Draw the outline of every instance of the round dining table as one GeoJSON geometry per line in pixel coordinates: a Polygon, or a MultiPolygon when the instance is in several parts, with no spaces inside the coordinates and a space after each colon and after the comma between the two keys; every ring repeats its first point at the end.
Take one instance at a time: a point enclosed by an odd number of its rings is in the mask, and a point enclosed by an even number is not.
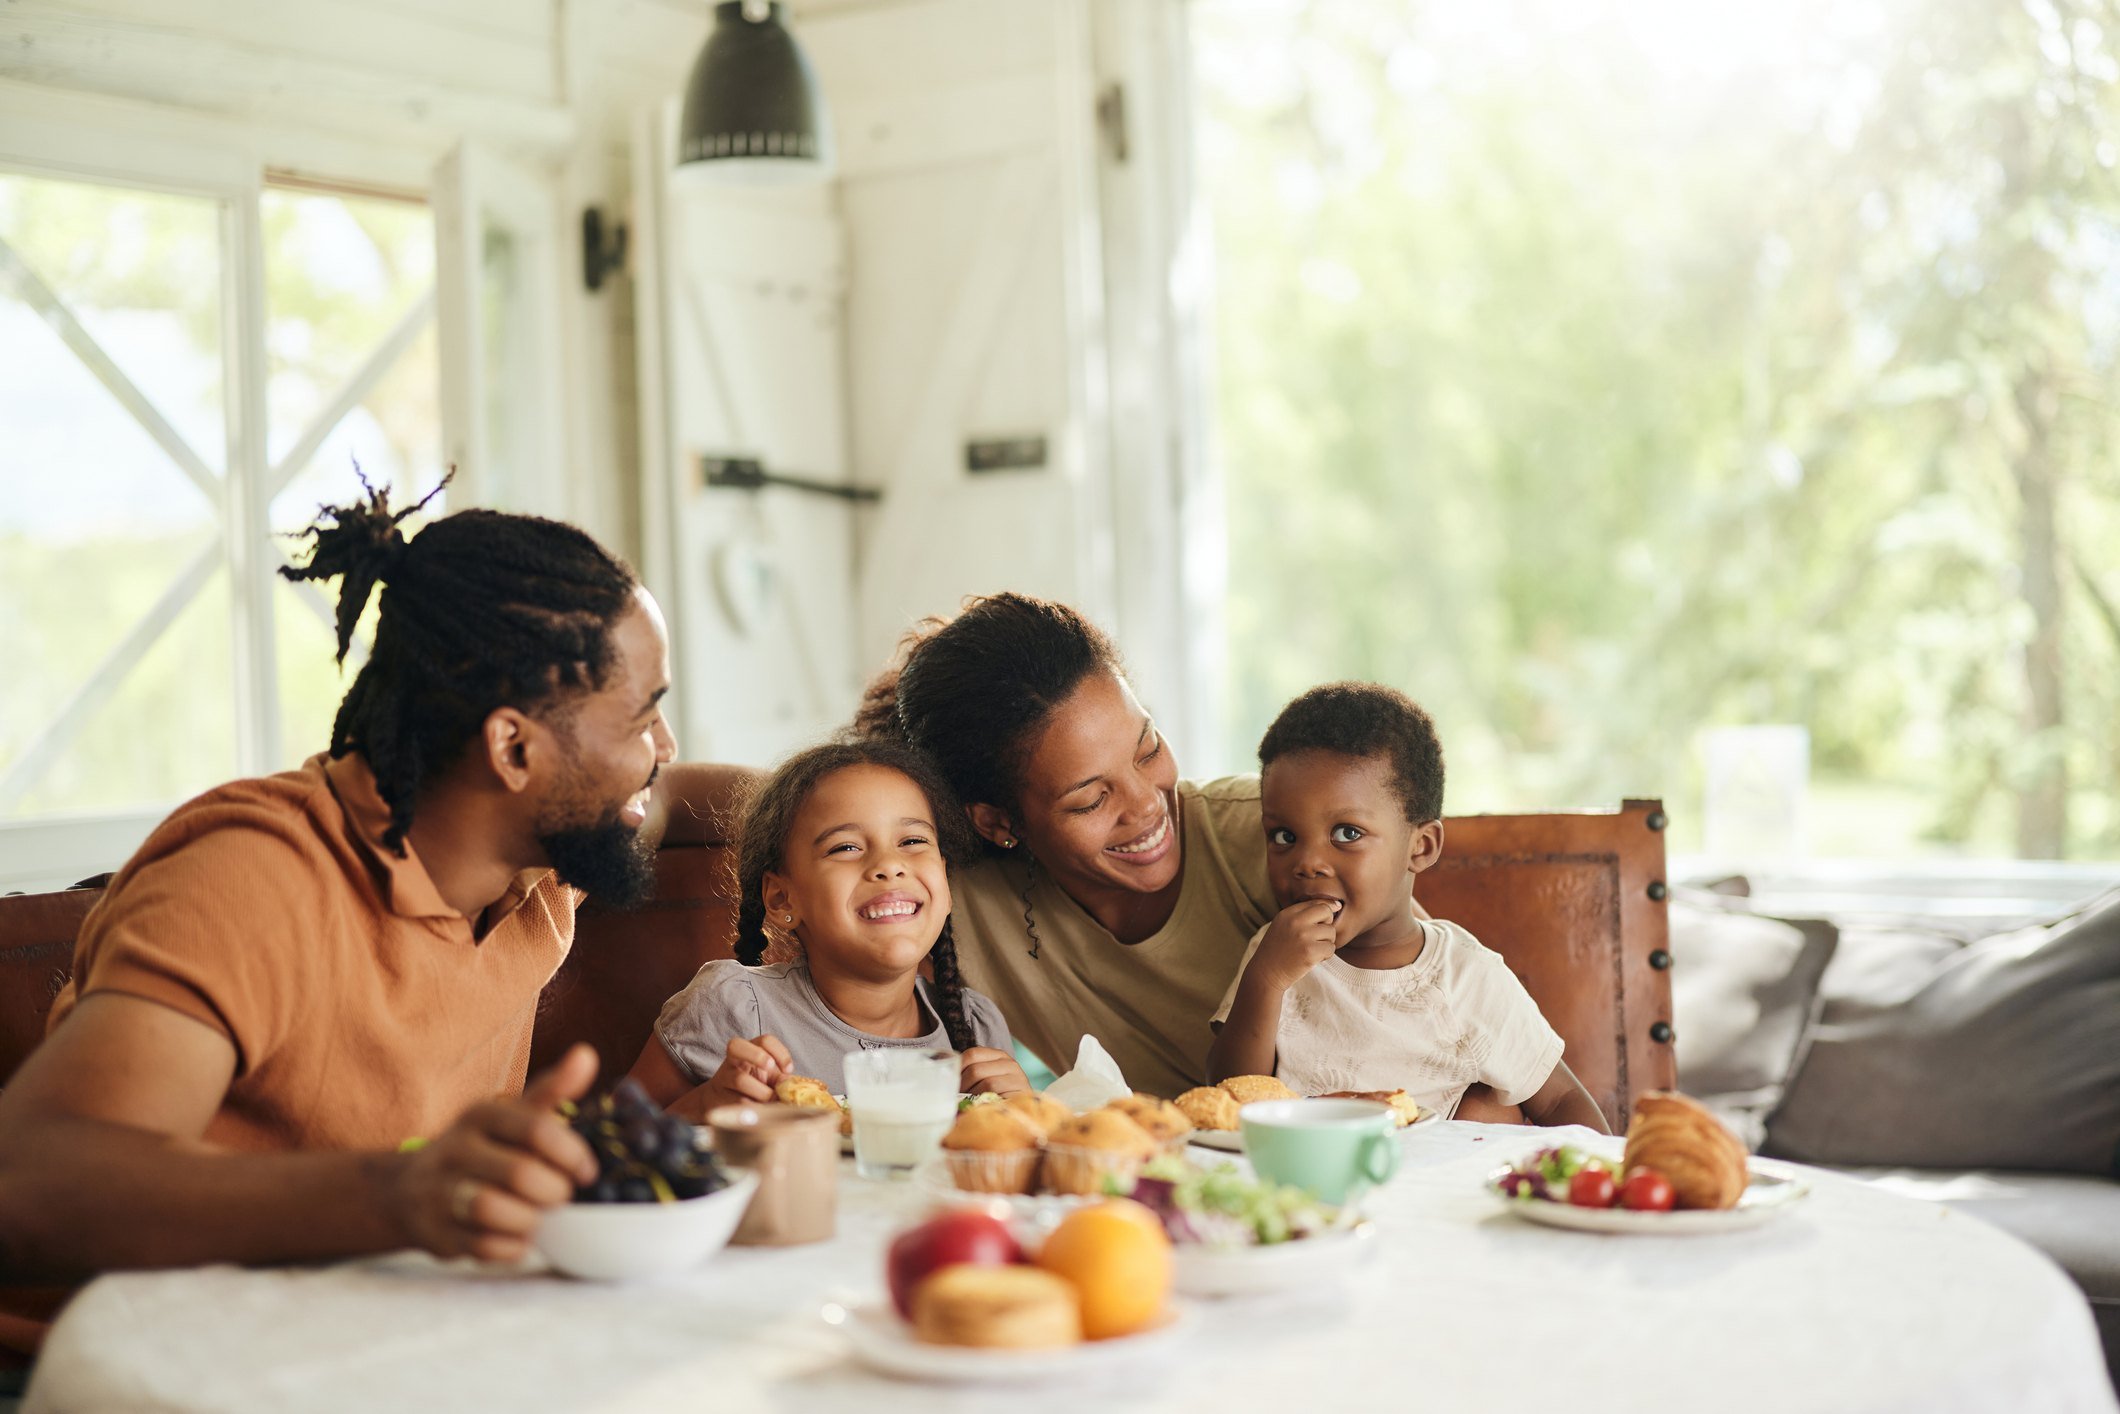
{"type": "Polygon", "coordinates": [[[104,1276],[90,1284],[55,1324],[25,1397],[24,1414],[112,1410],[725,1410],[863,1414],[1029,1411],[1468,1410],[1854,1412],[1921,1414],[2115,1414],[2115,1399],[2085,1299],[2045,1255],[1977,1219],[1826,1172],[1799,1169],[1812,1191],[1768,1223],[1748,1230],[1682,1236],[1565,1232],[1528,1222],[1487,1191],[1486,1176],[1548,1143],[1570,1141],[1617,1157],[1620,1141],[1584,1132],[1444,1123],[1403,1131],[1400,1172],[1365,1203],[1375,1231],[1366,1260],[1314,1290],[1199,1300],[1153,1359],[1000,1386],[946,1386],[875,1374],[855,1359],[843,1313],[882,1300],[884,1247],[930,1203],[915,1184],[864,1181],[843,1165],[834,1238],[799,1248],[729,1248],[683,1276],[617,1286],[571,1281],[535,1267],[499,1269],[405,1254],[319,1267],[257,1269],[226,1266],[104,1276]]]}

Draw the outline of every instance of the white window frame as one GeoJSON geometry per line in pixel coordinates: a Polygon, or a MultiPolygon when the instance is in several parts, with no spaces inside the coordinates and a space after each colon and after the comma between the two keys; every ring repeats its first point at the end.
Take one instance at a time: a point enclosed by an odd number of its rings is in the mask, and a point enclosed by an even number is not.
{"type": "MultiPolygon", "coordinates": [[[[267,445],[264,255],[260,204],[264,191],[282,176],[335,190],[427,198],[435,154],[308,133],[274,124],[242,124],[162,107],[0,81],[0,172],[205,198],[219,203],[221,241],[222,356],[228,432],[226,470],[217,487],[218,564],[229,572],[237,771],[247,776],[285,767],[273,626],[275,571],[282,562],[267,519],[271,500],[348,409],[436,315],[434,293],[419,302],[276,469],[267,445]]],[[[173,803],[149,808],[0,822],[0,890],[49,887],[119,867],[173,803]]],[[[23,762],[64,749],[67,722],[84,720],[149,648],[175,613],[150,610],[59,715],[59,730],[33,743],[23,762]]],[[[331,623],[331,607],[311,587],[302,600],[331,623]]],[[[158,437],[180,467],[183,456],[158,437]]]]}

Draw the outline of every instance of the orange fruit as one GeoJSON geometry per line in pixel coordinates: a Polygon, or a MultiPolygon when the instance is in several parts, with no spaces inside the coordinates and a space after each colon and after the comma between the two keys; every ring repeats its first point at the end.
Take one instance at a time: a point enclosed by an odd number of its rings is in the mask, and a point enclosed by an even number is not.
{"type": "Polygon", "coordinates": [[[1161,1313],[1172,1282],[1171,1248],[1159,1221],[1144,1206],[1127,1199],[1112,1199],[1076,1210],[1059,1223],[1038,1253],[1036,1264],[1073,1284],[1080,1298],[1083,1330],[1086,1339],[1103,1339],[1135,1333],[1153,1324],[1161,1313]]]}

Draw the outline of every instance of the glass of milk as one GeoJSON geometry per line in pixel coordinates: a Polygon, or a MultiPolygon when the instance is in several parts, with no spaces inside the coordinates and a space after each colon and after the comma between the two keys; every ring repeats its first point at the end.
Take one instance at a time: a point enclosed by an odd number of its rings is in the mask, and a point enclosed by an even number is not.
{"type": "Polygon", "coordinates": [[[936,1153],[957,1112],[960,1058],[953,1050],[880,1048],[847,1053],[844,1062],[847,1101],[852,1117],[857,1173],[869,1179],[900,1179],[936,1153]]]}

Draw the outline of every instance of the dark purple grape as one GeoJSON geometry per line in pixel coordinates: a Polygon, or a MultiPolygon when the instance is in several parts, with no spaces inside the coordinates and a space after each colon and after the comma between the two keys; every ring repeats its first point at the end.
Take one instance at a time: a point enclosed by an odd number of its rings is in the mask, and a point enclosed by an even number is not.
{"type": "Polygon", "coordinates": [[[561,1108],[570,1125],[588,1145],[598,1164],[598,1180],[577,1190],[575,1199],[586,1202],[642,1202],[699,1197],[726,1188],[729,1178],[712,1153],[704,1147],[706,1137],[682,1119],[658,1109],[638,1083],[627,1080],[609,1093],[561,1108]]]}

